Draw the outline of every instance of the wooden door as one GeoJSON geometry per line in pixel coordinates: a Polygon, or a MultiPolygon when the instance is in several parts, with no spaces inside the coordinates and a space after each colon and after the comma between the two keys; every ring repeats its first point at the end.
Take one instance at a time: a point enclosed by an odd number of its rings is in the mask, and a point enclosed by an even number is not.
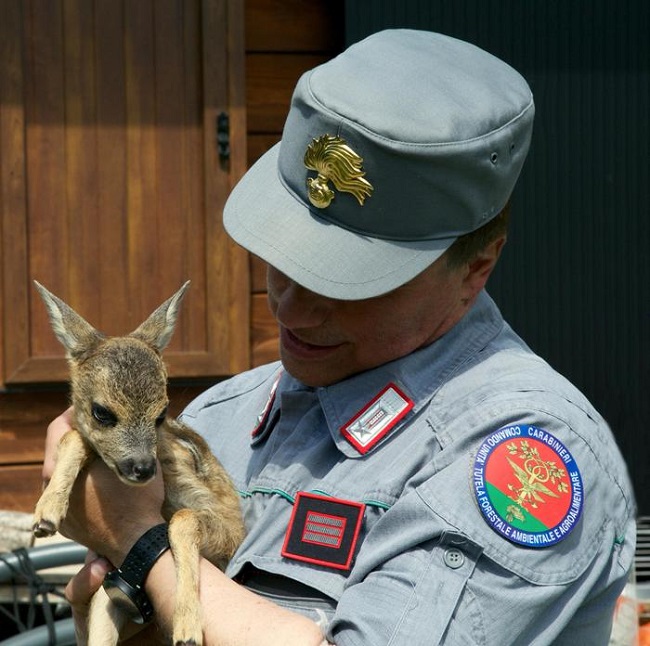
{"type": "Polygon", "coordinates": [[[174,338],[166,354],[171,376],[194,377],[232,374],[249,366],[249,280],[246,254],[229,241],[220,222],[225,197],[246,166],[242,2],[234,0],[3,0],[0,11],[0,348],[0,386],[67,380],[67,366],[31,280],[37,279],[108,335],[129,332],[187,279],[192,281],[174,338]],[[229,116],[230,156],[218,154],[216,124],[221,113],[229,116]]]}

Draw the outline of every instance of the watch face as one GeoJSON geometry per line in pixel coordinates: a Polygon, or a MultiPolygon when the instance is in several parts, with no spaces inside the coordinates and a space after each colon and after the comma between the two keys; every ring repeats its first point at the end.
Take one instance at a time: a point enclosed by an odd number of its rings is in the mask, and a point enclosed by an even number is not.
{"type": "Polygon", "coordinates": [[[121,577],[118,570],[113,570],[107,574],[104,580],[103,586],[107,594],[113,603],[134,622],[141,624],[151,620],[152,612],[148,613],[146,609],[151,607],[145,594],[142,590],[133,587],[121,577]]]}
{"type": "Polygon", "coordinates": [[[105,588],[108,595],[111,600],[119,609],[130,617],[139,613],[138,609],[129,596],[124,593],[119,587],[109,587],[105,588]]]}

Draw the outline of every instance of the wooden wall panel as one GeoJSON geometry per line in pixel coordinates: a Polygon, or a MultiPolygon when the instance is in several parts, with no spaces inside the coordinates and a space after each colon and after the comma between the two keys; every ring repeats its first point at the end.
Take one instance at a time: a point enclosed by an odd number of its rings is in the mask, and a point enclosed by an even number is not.
{"type": "Polygon", "coordinates": [[[5,400],[0,408],[0,465],[13,465],[23,463],[37,463],[41,461],[43,456],[43,443],[47,424],[64,410],[68,405],[68,396],[65,390],[41,393],[23,393],[17,394],[10,399],[5,400]]]}
{"type": "Polygon", "coordinates": [[[246,165],[244,140],[246,117],[244,110],[244,47],[243,18],[230,22],[224,12],[228,6],[228,14],[242,11],[242,3],[237,0],[217,4],[203,0],[203,89],[205,108],[203,112],[204,131],[213,133],[211,138],[205,140],[204,156],[205,192],[206,225],[205,238],[207,267],[206,275],[210,326],[208,330],[210,337],[228,352],[239,355],[244,361],[246,367],[250,366],[249,323],[250,302],[248,298],[233,298],[233,293],[244,296],[249,287],[247,255],[229,239],[223,228],[220,215],[235,179],[244,174],[246,165]],[[228,113],[230,118],[230,156],[226,160],[219,156],[216,141],[216,124],[221,113],[228,113]],[[218,57],[220,43],[226,43],[227,50],[236,52],[230,69],[225,69],[218,57]],[[229,97],[229,102],[224,101],[224,97],[229,97]],[[231,170],[230,176],[224,171],[231,170]]]}
{"type": "Polygon", "coordinates": [[[264,153],[281,140],[281,133],[277,132],[265,134],[266,133],[255,133],[253,132],[248,134],[247,153],[249,165],[254,164],[264,153]]]}
{"type": "MultiPolygon", "coordinates": [[[[2,63],[3,104],[22,111],[21,119],[7,125],[3,141],[16,143],[16,127],[22,127],[23,185],[19,191],[5,181],[3,187],[2,230],[23,236],[22,244],[7,249],[9,235],[3,239],[2,269],[12,277],[2,284],[4,331],[3,382],[10,385],[63,381],[68,377],[62,349],[52,333],[42,304],[30,281],[37,278],[106,334],[128,333],[189,278],[193,282],[167,356],[173,377],[222,376],[249,367],[247,256],[226,237],[219,215],[234,180],[245,171],[243,8],[236,0],[144,0],[140,3],[78,0],[7,0],[7,19],[0,28],[5,58],[2,63]],[[233,154],[229,160],[219,160],[216,150],[216,114],[232,111],[233,154]],[[24,201],[18,219],[4,206],[19,194],[24,201]]],[[[2,146],[2,168],[12,167],[12,151],[2,146]]]]}
{"type": "Polygon", "coordinates": [[[11,397],[0,395],[0,509],[22,511],[28,512],[32,510],[41,490],[41,467],[43,456],[45,431],[47,424],[67,407],[68,397],[65,390],[55,392],[37,393],[21,393],[11,397]]]}
{"type": "Polygon", "coordinates": [[[246,47],[248,52],[336,52],[342,49],[345,37],[344,14],[344,0],[275,0],[248,0],[245,20],[246,32],[246,47]]]}
{"type": "Polygon", "coordinates": [[[42,488],[41,469],[41,464],[23,464],[19,465],[3,466],[0,470],[0,505],[2,510],[30,512],[33,510],[42,488]]]}
{"type": "MultiPolygon", "coordinates": [[[[111,43],[123,38],[124,11],[122,5],[111,0],[96,0],[95,13],[95,23],[103,28],[96,30],[96,45],[94,57],[96,85],[95,92],[97,121],[107,126],[96,131],[98,165],[97,170],[100,189],[96,197],[98,211],[106,215],[97,223],[97,233],[104,249],[126,248],[128,238],[128,222],[119,215],[127,211],[127,197],[129,189],[127,179],[127,132],[119,125],[126,123],[126,65],[124,48],[111,47],[111,43]]],[[[116,254],[97,263],[101,284],[111,284],[111,289],[104,293],[98,306],[104,314],[101,318],[107,319],[105,312],[111,312],[112,325],[115,330],[128,330],[130,325],[129,296],[130,273],[127,254],[116,254]]]]}
{"type": "Polygon", "coordinates": [[[287,113],[292,93],[296,83],[304,71],[324,62],[330,57],[326,54],[254,53],[247,56],[246,69],[248,88],[247,110],[248,114],[249,132],[262,133],[281,132],[287,113]]]}
{"type": "MultiPolygon", "coordinates": [[[[11,214],[12,227],[0,227],[0,251],[7,267],[20,269],[25,257],[26,223],[25,195],[24,124],[25,118],[23,105],[24,81],[23,77],[21,28],[23,21],[22,5],[18,3],[4,3],[0,25],[0,210],[11,214]]],[[[4,327],[5,313],[10,310],[24,313],[26,309],[26,287],[16,279],[15,271],[4,271],[4,265],[0,261],[0,289],[6,297],[0,299],[0,341],[8,331],[4,327]]],[[[25,351],[26,335],[19,332],[11,345],[7,346],[0,342],[0,384],[5,382],[5,364],[17,364],[17,357],[25,351]]],[[[19,330],[26,330],[26,320],[23,316],[18,322],[19,330]]]]}
{"type": "MultiPolygon", "coordinates": [[[[97,312],[102,299],[99,264],[94,260],[100,256],[103,240],[97,235],[96,224],[102,220],[97,198],[101,189],[96,131],[92,125],[95,120],[96,91],[94,55],[94,4],[83,0],[67,0],[62,6],[61,29],[63,39],[61,69],[64,79],[62,91],[63,111],[63,145],[60,150],[64,158],[59,167],[63,177],[62,189],[66,198],[60,203],[61,217],[65,219],[67,228],[61,232],[69,252],[68,267],[56,267],[67,277],[70,293],[85,295],[84,302],[90,312],[97,312]]],[[[46,272],[48,268],[59,264],[52,258],[58,248],[46,245],[47,253],[39,270],[40,281],[49,283],[46,272]]],[[[47,335],[48,349],[60,354],[60,348],[52,345],[52,335],[47,335]]],[[[39,14],[40,4],[32,9],[35,15],[39,14]]],[[[41,341],[41,333],[32,335],[35,340],[41,341]]],[[[53,226],[60,227],[60,220],[53,220],[53,226]]],[[[30,258],[33,254],[33,248],[30,244],[30,258]]],[[[30,217],[30,222],[35,223],[36,218],[30,217]]]]}
{"type": "Polygon", "coordinates": [[[266,271],[267,267],[266,263],[259,258],[253,256],[251,259],[251,290],[253,294],[264,293],[266,292],[266,271]]]}

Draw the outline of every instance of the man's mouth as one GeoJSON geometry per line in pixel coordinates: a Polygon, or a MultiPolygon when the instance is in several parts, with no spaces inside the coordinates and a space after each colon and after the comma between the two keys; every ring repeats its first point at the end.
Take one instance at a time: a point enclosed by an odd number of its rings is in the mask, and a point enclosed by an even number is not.
{"type": "Polygon", "coordinates": [[[287,328],[281,327],[280,332],[280,340],[283,350],[297,358],[313,360],[326,357],[330,355],[343,345],[342,343],[313,343],[300,338],[294,333],[287,328]]]}

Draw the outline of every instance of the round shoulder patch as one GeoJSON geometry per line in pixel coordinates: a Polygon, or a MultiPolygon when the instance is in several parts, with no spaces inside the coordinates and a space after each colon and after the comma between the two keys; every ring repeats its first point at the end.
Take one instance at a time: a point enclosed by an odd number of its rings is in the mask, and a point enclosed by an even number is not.
{"type": "Polygon", "coordinates": [[[516,425],[503,428],[489,435],[480,446],[474,459],[472,485],[479,508],[488,524],[498,533],[510,541],[527,547],[540,548],[552,545],[564,539],[576,525],[582,513],[584,498],[582,479],[576,463],[566,446],[550,433],[531,425],[516,425]]]}

